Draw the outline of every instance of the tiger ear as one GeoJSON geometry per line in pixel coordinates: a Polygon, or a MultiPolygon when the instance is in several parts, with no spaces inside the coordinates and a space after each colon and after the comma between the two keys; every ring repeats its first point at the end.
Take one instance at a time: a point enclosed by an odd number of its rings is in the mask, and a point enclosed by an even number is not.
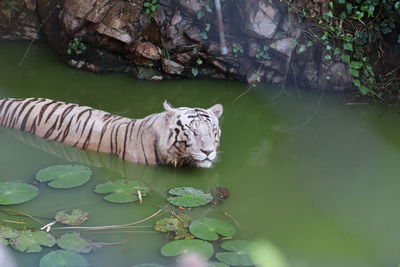
{"type": "Polygon", "coordinates": [[[172,112],[174,111],[174,107],[169,103],[168,104],[167,100],[164,100],[163,104],[163,108],[168,112],[172,112]]]}
{"type": "Polygon", "coordinates": [[[223,106],[220,104],[217,104],[213,105],[213,106],[209,108],[209,111],[213,112],[214,115],[218,118],[222,115],[223,111],[223,106]]]}
{"type": "Polygon", "coordinates": [[[166,115],[166,119],[169,120],[175,113],[175,109],[172,105],[167,102],[167,100],[164,100],[163,105],[163,106],[165,110],[166,111],[167,111],[166,115]]]}

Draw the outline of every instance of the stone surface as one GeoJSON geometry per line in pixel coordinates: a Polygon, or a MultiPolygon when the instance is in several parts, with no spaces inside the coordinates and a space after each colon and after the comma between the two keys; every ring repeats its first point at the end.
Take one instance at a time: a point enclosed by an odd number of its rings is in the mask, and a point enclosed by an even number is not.
{"type": "Polygon", "coordinates": [[[284,39],[280,39],[272,43],[270,46],[271,49],[276,51],[288,57],[290,57],[294,48],[297,46],[297,42],[296,39],[292,38],[282,38],[284,39]]]}
{"type": "Polygon", "coordinates": [[[162,54],[161,49],[157,46],[150,42],[140,42],[136,48],[136,52],[137,52],[142,56],[148,59],[154,60],[158,60],[160,59],[162,54]]]}
{"type": "Polygon", "coordinates": [[[240,1],[241,13],[243,21],[243,32],[246,34],[256,38],[264,38],[269,39],[274,36],[280,22],[281,15],[277,7],[274,5],[272,0],[246,0],[246,1],[240,1]]]}
{"type": "Polygon", "coordinates": [[[181,6],[182,7],[188,11],[194,14],[195,14],[201,10],[202,6],[203,5],[201,0],[179,0],[178,2],[181,6]]]}
{"type": "Polygon", "coordinates": [[[162,67],[164,71],[165,72],[169,74],[173,74],[178,75],[182,73],[184,71],[185,67],[182,65],[174,61],[166,59],[163,59],[162,62],[162,67]]]}

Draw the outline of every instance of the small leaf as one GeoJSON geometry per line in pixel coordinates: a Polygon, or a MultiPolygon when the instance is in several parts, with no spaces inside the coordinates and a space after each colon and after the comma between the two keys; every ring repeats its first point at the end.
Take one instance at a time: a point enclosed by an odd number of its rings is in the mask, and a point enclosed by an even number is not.
{"type": "Polygon", "coordinates": [[[31,185],[25,183],[17,182],[0,182],[0,205],[6,205],[17,204],[25,202],[30,200],[34,198],[38,195],[38,189],[35,187],[31,185]]]}
{"type": "Polygon", "coordinates": [[[214,251],[213,246],[209,243],[205,241],[199,240],[176,240],[168,243],[161,248],[161,254],[164,256],[168,257],[175,256],[190,252],[196,252],[203,256],[204,258],[208,259],[213,255],[214,251]]]}
{"type": "Polygon", "coordinates": [[[353,47],[351,43],[346,42],[345,44],[344,42],[343,48],[346,50],[353,51],[353,47]]]}
{"type": "Polygon", "coordinates": [[[98,248],[99,246],[98,244],[90,242],[86,239],[82,238],[78,232],[72,232],[74,233],[70,233],[62,235],[57,241],[57,245],[61,248],[66,250],[78,253],[87,253],[94,249],[98,248]]]}
{"type": "Polygon", "coordinates": [[[359,77],[359,75],[360,75],[358,70],[350,68],[349,71],[350,74],[355,77],[359,77]]]}
{"type": "Polygon", "coordinates": [[[200,20],[205,17],[205,13],[203,11],[199,11],[197,14],[197,19],[200,20]]]}
{"type": "Polygon", "coordinates": [[[236,228],[231,225],[223,221],[216,219],[204,217],[196,220],[191,223],[189,229],[192,234],[198,238],[211,241],[218,240],[218,234],[227,237],[233,237],[236,233],[236,228]]]}
{"type": "Polygon", "coordinates": [[[56,188],[71,188],[79,186],[85,183],[90,179],[92,171],[88,167],[81,165],[57,165],[40,170],[36,175],[36,180],[43,182],[52,181],[47,184],[51,187],[56,188]]]}
{"type": "Polygon", "coordinates": [[[23,252],[39,252],[42,250],[41,246],[51,247],[55,245],[56,241],[53,235],[42,231],[37,231],[33,232],[29,230],[23,230],[25,231],[20,231],[19,235],[15,238],[9,240],[11,246],[17,250],[23,252]]]}
{"type": "Polygon", "coordinates": [[[87,267],[88,265],[87,261],[86,260],[83,256],[73,252],[62,250],[57,250],[48,253],[42,257],[39,263],[39,267],[87,267]]]}
{"type": "Polygon", "coordinates": [[[341,59],[342,57],[342,59],[345,63],[349,63],[350,61],[350,56],[348,55],[342,55],[341,59]]]}
{"type": "Polygon", "coordinates": [[[208,38],[207,32],[204,31],[200,33],[200,35],[201,39],[205,40],[209,39],[208,38]]]}
{"type": "Polygon", "coordinates": [[[59,223],[69,225],[79,225],[86,221],[88,218],[88,213],[83,211],[79,209],[73,209],[71,213],[69,214],[65,211],[58,212],[55,216],[55,220],[59,223]]]}
{"type": "Polygon", "coordinates": [[[230,241],[227,241],[222,244],[221,248],[231,252],[221,252],[216,254],[216,258],[220,261],[227,264],[235,266],[247,266],[254,265],[249,255],[250,249],[253,244],[253,243],[249,241],[239,240],[234,240],[230,241]]]}
{"type": "Polygon", "coordinates": [[[354,61],[351,61],[349,67],[351,68],[358,69],[362,67],[363,65],[363,63],[354,61]]]}
{"type": "Polygon", "coordinates": [[[190,187],[177,187],[179,188],[174,188],[170,190],[169,191],[170,194],[176,196],[167,198],[167,201],[173,205],[177,206],[188,207],[195,207],[204,205],[210,203],[213,199],[212,195],[210,193],[206,193],[201,190],[190,187]]]}
{"type": "Polygon", "coordinates": [[[195,78],[197,76],[199,72],[197,68],[192,68],[192,73],[195,78]]]}
{"type": "Polygon", "coordinates": [[[19,233],[20,232],[9,227],[4,225],[0,225],[0,238],[8,239],[13,238],[14,238],[18,237],[19,233]]]}
{"type": "Polygon", "coordinates": [[[361,83],[360,80],[356,79],[353,79],[353,83],[358,87],[360,88],[361,87],[361,83]]]}
{"type": "Polygon", "coordinates": [[[202,59],[198,58],[196,61],[197,64],[200,65],[203,63],[202,59]]]}
{"type": "Polygon", "coordinates": [[[122,181],[108,182],[104,184],[100,184],[95,187],[95,192],[105,194],[109,194],[104,197],[105,200],[116,203],[126,203],[133,202],[139,200],[138,195],[139,190],[142,197],[148,195],[150,190],[146,185],[138,181],[132,180],[128,180],[126,181],[122,181]]]}

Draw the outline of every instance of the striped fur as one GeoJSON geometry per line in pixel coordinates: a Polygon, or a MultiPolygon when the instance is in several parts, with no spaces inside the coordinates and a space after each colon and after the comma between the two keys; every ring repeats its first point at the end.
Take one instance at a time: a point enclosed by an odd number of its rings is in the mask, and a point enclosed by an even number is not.
{"type": "Polygon", "coordinates": [[[219,103],[208,109],[180,107],[182,108],[174,108],[164,101],[164,112],[150,115],[142,119],[131,119],[115,115],[88,107],[41,98],[9,99],[0,99],[0,125],[21,130],[37,135],[46,139],[64,143],[80,148],[102,152],[115,154],[123,159],[134,162],[149,164],[171,164],[175,166],[180,166],[186,164],[201,167],[210,167],[216,158],[220,135],[221,133],[218,120],[224,110],[219,103]]]}

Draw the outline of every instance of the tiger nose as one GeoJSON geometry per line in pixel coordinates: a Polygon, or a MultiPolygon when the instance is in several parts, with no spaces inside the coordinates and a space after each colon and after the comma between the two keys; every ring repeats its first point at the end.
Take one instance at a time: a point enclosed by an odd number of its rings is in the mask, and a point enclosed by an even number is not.
{"type": "Polygon", "coordinates": [[[209,155],[214,151],[212,150],[205,150],[201,149],[202,152],[208,156],[209,155]]]}

